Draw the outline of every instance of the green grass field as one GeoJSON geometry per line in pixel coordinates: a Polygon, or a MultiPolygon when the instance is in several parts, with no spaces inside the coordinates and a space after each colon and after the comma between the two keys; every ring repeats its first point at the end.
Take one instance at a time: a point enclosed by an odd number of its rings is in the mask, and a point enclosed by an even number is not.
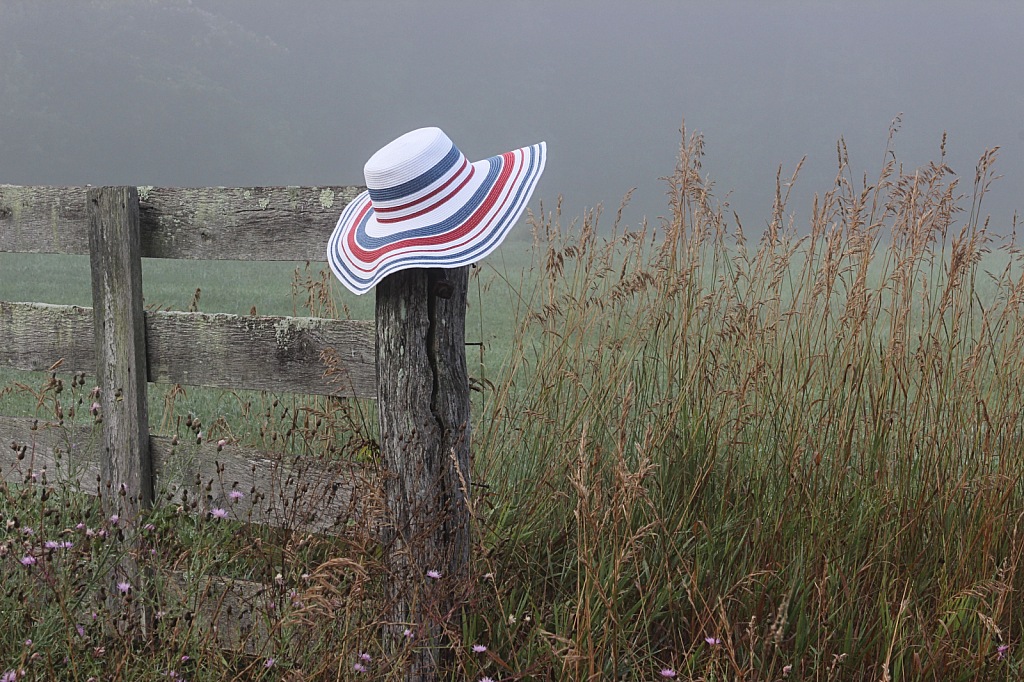
{"type": "MultiPolygon", "coordinates": [[[[468,339],[483,309],[490,388],[473,405],[474,544],[467,576],[412,585],[428,601],[438,588],[456,595],[465,617],[433,611],[431,625],[451,628],[453,680],[1018,680],[1022,676],[1024,612],[1024,447],[1024,260],[1014,247],[993,239],[977,209],[991,172],[990,157],[982,160],[976,189],[960,187],[941,162],[904,175],[888,164],[868,189],[842,166],[836,186],[820,196],[810,225],[800,232],[787,224],[783,186],[764,235],[747,241],[724,221],[701,169],[701,141],[686,139],[670,187],[669,219],[654,232],[599,229],[594,214],[563,230],[556,215],[538,220],[536,250],[504,248],[508,272],[527,272],[518,280],[483,267],[479,304],[468,313],[468,339]]],[[[140,561],[161,576],[171,569],[225,573],[273,582],[276,608],[264,621],[272,636],[258,650],[222,648],[178,609],[143,637],[121,627],[132,611],[124,594],[96,606],[84,598],[119,562],[118,524],[99,518],[89,498],[38,481],[9,478],[0,485],[3,581],[0,610],[10,616],[0,634],[0,670],[26,670],[26,679],[151,679],[163,675],[198,680],[315,680],[398,679],[418,639],[392,646],[383,641],[387,573],[371,526],[357,524],[341,539],[242,527],[184,513],[162,502],[152,514],[140,561]]],[[[195,286],[203,287],[202,311],[221,295],[227,312],[291,313],[289,266],[249,280],[217,263],[158,274],[147,265],[155,302],[186,309],[195,286]]],[[[352,420],[362,444],[340,455],[372,460],[373,419],[352,420]]],[[[89,302],[74,285],[60,284],[57,302],[89,302]]],[[[201,415],[207,425],[229,400],[210,399],[201,415]]]]}

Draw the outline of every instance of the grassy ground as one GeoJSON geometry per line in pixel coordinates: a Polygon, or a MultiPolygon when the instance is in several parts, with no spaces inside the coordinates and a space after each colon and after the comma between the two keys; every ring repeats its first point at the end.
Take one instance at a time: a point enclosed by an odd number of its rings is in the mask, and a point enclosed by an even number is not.
{"type": "MultiPolygon", "coordinates": [[[[570,231],[553,215],[537,221],[533,274],[512,287],[481,289],[508,318],[507,349],[474,416],[475,539],[469,575],[415,585],[426,599],[451,589],[465,609],[461,624],[446,612],[433,615],[456,642],[455,680],[654,680],[1013,680],[1021,678],[1024,489],[1021,484],[1024,264],[1015,247],[992,242],[978,208],[991,173],[991,156],[982,159],[975,188],[963,188],[940,162],[907,175],[887,163],[875,185],[866,188],[841,167],[836,186],[819,198],[807,237],[785,224],[785,182],[764,236],[754,243],[726,225],[701,166],[702,141],[686,138],[670,183],[670,217],[655,230],[617,230],[614,237],[597,236],[597,216],[586,216],[570,231]]],[[[123,632],[131,591],[85,609],[81,596],[116,564],[118,524],[100,518],[88,499],[37,481],[7,480],[0,495],[5,528],[1,609],[11,617],[0,633],[0,661],[34,679],[147,679],[163,674],[195,680],[396,679],[416,638],[390,649],[381,641],[385,573],[371,528],[357,525],[341,540],[249,529],[159,506],[142,534],[153,570],[226,571],[272,581],[279,611],[265,623],[273,635],[259,651],[221,649],[179,611],[165,614],[154,633],[140,639],[123,632]]],[[[372,442],[372,425],[356,419],[351,426],[372,442]]],[[[366,457],[358,447],[341,456],[366,457]]]]}

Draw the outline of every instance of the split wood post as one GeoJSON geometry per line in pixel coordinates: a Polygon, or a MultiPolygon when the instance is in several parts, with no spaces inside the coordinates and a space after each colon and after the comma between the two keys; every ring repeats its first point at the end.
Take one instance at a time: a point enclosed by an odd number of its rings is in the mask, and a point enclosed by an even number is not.
{"type": "Polygon", "coordinates": [[[389,642],[394,657],[408,656],[402,665],[407,681],[424,682],[449,669],[454,659],[449,634],[461,635],[461,612],[453,597],[457,587],[466,580],[470,550],[469,504],[470,476],[470,401],[464,342],[468,267],[449,269],[407,269],[384,278],[376,287],[376,355],[378,386],[378,406],[388,514],[384,553],[389,572],[390,623],[389,642]],[[428,578],[427,571],[438,571],[440,578],[428,578]]]}
{"type": "MultiPolygon", "coordinates": [[[[127,538],[136,538],[141,524],[139,513],[151,507],[153,500],[153,470],[149,447],[146,355],[139,226],[139,195],[136,187],[88,188],[87,199],[95,339],[96,371],[102,424],[100,440],[100,472],[99,491],[107,517],[119,516],[113,542],[122,531],[127,538]]],[[[107,588],[113,590],[117,582],[127,581],[136,594],[142,594],[143,578],[136,564],[128,558],[122,562],[107,588]]]]}

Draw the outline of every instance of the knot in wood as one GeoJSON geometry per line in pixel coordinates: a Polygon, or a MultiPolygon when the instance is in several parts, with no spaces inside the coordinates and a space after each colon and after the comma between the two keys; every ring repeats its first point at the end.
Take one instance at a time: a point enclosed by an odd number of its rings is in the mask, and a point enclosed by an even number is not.
{"type": "Polygon", "coordinates": [[[433,286],[433,295],[438,298],[446,299],[450,299],[454,293],[455,287],[454,283],[452,281],[445,279],[438,279],[433,286]]]}

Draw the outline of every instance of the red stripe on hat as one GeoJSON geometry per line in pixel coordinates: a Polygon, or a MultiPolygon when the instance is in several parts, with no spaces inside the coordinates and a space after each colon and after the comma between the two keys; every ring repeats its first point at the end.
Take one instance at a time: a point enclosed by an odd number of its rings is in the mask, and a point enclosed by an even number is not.
{"type": "Polygon", "coordinates": [[[441,191],[455,180],[463,171],[468,163],[468,159],[464,158],[464,162],[457,172],[450,177],[444,184],[424,196],[403,205],[394,207],[375,207],[375,213],[381,213],[399,211],[408,208],[428,199],[441,191]]]}
{"type": "MultiPolygon", "coordinates": [[[[396,242],[373,251],[362,249],[355,241],[355,229],[350,230],[345,239],[351,255],[363,263],[371,263],[371,257],[376,260],[394,250],[418,246],[431,246],[448,243],[453,243],[473,230],[490,211],[499,196],[507,187],[516,153],[521,150],[503,153],[504,167],[486,199],[467,221],[457,229],[442,234],[396,242]]],[[[357,266],[353,261],[352,266],[363,272],[372,272],[376,267],[364,268],[357,266]]],[[[352,224],[357,225],[362,219],[366,212],[365,208],[352,224]]],[[[513,182],[517,181],[525,165],[521,163],[513,182]]],[[[509,198],[508,194],[498,208],[503,208],[509,198]]]]}
{"type": "MultiPolygon", "coordinates": [[[[377,222],[385,224],[400,222],[420,216],[429,212],[444,204],[454,196],[468,183],[475,173],[475,167],[471,167],[470,171],[466,178],[449,194],[434,204],[430,206],[412,214],[395,218],[377,218],[377,222]]],[[[413,202],[411,205],[419,202],[413,202]]],[[[440,188],[435,191],[440,191],[440,188]]]]}

